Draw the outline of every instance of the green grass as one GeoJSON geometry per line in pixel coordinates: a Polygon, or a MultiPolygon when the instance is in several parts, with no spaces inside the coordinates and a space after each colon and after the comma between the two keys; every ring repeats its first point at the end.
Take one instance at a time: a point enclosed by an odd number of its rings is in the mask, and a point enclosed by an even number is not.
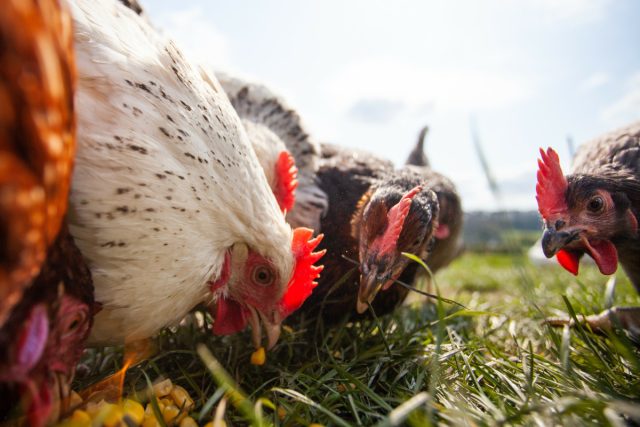
{"type": "MultiPolygon", "coordinates": [[[[640,424],[640,354],[622,333],[605,338],[580,330],[555,330],[541,324],[544,317],[567,313],[569,304],[576,313],[593,314],[605,309],[605,279],[592,267],[584,267],[578,279],[555,267],[535,268],[521,256],[466,254],[436,277],[440,294],[464,304],[465,308],[416,300],[387,317],[343,326],[325,331],[317,325],[292,325],[261,367],[250,366],[251,341],[248,333],[218,339],[197,327],[195,323],[160,334],[156,356],[129,371],[125,386],[128,394],[145,388],[147,378],[167,377],[190,390],[198,405],[194,417],[209,421],[225,394],[229,397],[224,415],[228,425],[306,425],[314,422],[329,425],[610,425],[614,426],[640,424]]],[[[75,385],[80,388],[116,370],[121,362],[121,349],[89,351],[85,363],[92,369],[75,385]]],[[[616,305],[640,305],[640,299],[620,271],[615,297],[616,305]]]]}

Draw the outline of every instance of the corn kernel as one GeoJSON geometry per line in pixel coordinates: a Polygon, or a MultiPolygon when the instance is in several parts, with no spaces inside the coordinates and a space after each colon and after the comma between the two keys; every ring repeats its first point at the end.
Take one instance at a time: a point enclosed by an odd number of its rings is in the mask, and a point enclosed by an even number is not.
{"type": "Polygon", "coordinates": [[[82,410],[75,410],[70,418],[70,420],[87,426],[91,425],[91,418],[87,412],[82,410]]]}
{"type": "Polygon", "coordinates": [[[174,405],[169,405],[167,406],[166,406],[162,413],[163,415],[164,420],[167,424],[177,422],[178,422],[183,418],[179,415],[183,415],[178,407],[174,405]]]}
{"type": "Polygon", "coordinates": [[[183,412],[188,412],[194,407],[194,403],[189,394],[184,388],[176,384],[170,394],[176,406],[183,408],[183,412]]]}
{"type": "Polygon", "coordinates": [[[226,422],[223,420],[219,420],[215,421],[211,421],[204,425],[206,426],[203,427],[226,427],[226,422]]]}
{"type": "Polygon", "coordinates": [[[264,364],[266,360],[266,355],[264,347],[259,347],[256,351],[252,353],[251,358],[250,360],[251,364],[255,365],[260,366],[264,364]]]}
{"type": "Polygon", "coordinates": [[[179,427],[198,427],[198,425],[195,420],[191,417],[186,417],[180,422],[179,427]]]}
{"type": "MultiPolygon", "coordinates": [[[[151,416],[155,416],[152,403],[150,402],[146,405],[145,412],[145,417],[151,416]]],[[[160,413],[162,413],[166,405],[164,405],[161,401],[157,401],[158,406],[160,411],[160,413]]]]}
{"type": "Polygon", "coordinates": [[[317,423],[312,423],[311,425],[310,423],[308,427],[324,427],[324,425],[317,423]]]}
{"type": "Polygon", "coordinates": [[[139,403],[133,400],[129,399],[125,399],[122,405],[123,410],[125,415],[129,417],[134,423],[138,425],[142,423],[145,413],[143,406],[139,403]]]}
{"type": "Polygon", "coordinates": [[[153,391],[157,398],[163,397],[169,395],[172,389],[173,389],[173,385],[170,379],[165,379],[165,380],[158,382],[153,385],[153,391]]]}
{"type": "Polygon", "coordinates": [[[277,409],[277,415],[280,420],[283,420],[286,416],[287,413],[284,407],[279,406],[277,409]]]}
{"type": "Polygon", "coordinates": [[[61,422],[58,426],[63,427],[91,427],[91,419],[87,412],[80,410],[75,410],[72,415],[72,416],[61,422]]]}
{"type": "Polygon", "coordinates": [[[99,411],[95,418],[95,424],[102,425],[105,427],[116,427],[122,422],[123,414],[122,410],[117,405],[113,404],[105,403],[99,411]]]}
{"type": "Polygon", "coordinates": [[[174,405],[174,401],[167,397],[159,400],[160,404],[161,402],[163,406],[166,407],[170,405],[174,405]]]}
{"type": "Polygon", "coordinates": [[[206,427],[214,427],[214,423],[215,422],[211,421],[207,423],[203,426],[206,427]]]}
{"type": "Polygon", "coordinates": [[[155,417],[156,416],[150,415],[152,416],[145,416],[144,421],[143,419],[142,427],[160,427],[160,423],[158,421],[155,417]]]}

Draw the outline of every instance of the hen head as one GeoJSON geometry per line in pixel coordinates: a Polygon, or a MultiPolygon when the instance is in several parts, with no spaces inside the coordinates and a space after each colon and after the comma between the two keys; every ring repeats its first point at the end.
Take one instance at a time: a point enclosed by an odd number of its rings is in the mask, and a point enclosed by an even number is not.
{"type": "MultiPolygon", "coordinates": [[[[6,354],[6,359],[0,367],[0,381],[5,383],[4,387],[16,387],[29,421],[29,425],[42,426],[55,419],[64,409],[77,362],[80,358],[90,327],[90,306],[71,295],[65,293],[61,287],[58,298],[53,301],[42,301],[30,307],[27,311],[17,310],[23,316],[16,316],[21,325],[16,331],[16,338],[12,340],[6,354]]],[[[13,325],[17,322],[10,320],[13,325]]]]}
{"type": "Polygon", "coordinates": [[[432,191],[421,186],[416,186],[407,190],[407,186],[400,182],[389,182],[379,186],[364,196],[352,221],[352,230],[358,243],[360,267],[360,284],[357,303],[357,312],[364,313],[379,291],[388,289],[402,273],[409,263],[409,259],[402,255],[403,251],[423,257],[429,249],[433,238],[434,231],[437,227],[438,204],[436,196],[432,191]]]}
{"type": "Polygon", "coordinates": [[[549,147],[546,152],[540,149],[541,157],[538,163],[536,194],[539,211],[543,218],[545,228],[542,239],[542,247],[545,255],[549,258],[555,255],[560,265],[573,274],[578,275],[580,258],[586,253],[593,258],[602,274],[611,275],[617,270],[618,257],[616,243],[629,236],[637,236],[638,222],[632,210],[631,202],[624,189],[624,180],[619,177],[609,177],[605,172],[601,175],[572,175],[565,177],[562,172],[557,153],[549,147]]]}
{"type": "Polygon", "coordinates": [[[234,244],[226,254],[220,277],[209,285],[213,294],[217,295],[215,311],[212,305],[212,314],[215,318],[213,333],[219,335],[233,334],[244,329],[247,324],[251,325],[253,342],[256,348],[261,346],[263,326],[267,337],[267,349],[273,348],[279,337],[281,323],[286,317],[299,308],[317,285],[317,279],[323,267],[313,265],[324,255],[325,251],[313,252],[322,239],[322,235],[312,238],[312,229],[298,228],[293,231],[291,250],[296,262],[291,272],[284,272],[279,269],[276,262],[241,243],[234,244]]]}

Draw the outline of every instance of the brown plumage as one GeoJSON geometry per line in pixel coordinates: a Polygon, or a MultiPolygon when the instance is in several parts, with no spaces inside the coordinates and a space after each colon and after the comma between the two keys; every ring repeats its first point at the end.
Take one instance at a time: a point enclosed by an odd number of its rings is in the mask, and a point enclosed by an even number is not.
{"type": "Polygon", "coordinates": [[[433,273],[445,267],[462,253],[463,249],[462,237],[463,221],[463,214],[461,201],[456,188],[452,181],[445,176],[432,169],[424,150],[424,141],[429,127],[425,126],[419,133],[417,143],[408,158],[405,167],[418,173],[428,182],[431,189],[436,193],[440,207],[438,218],[438,228],[435,232],[435,241],[431,252],[426,262],[433,273]]]}
{"type": "Polygon", "coordinates": [[[321,246],[328,251],[323,259],[325,267],[317,288],[300,311],[310,318],[320,314],[327,324],[332,324],[348,315],[356,318],[356,307],[361,313],[366,307],[366,300],[370,301],[377,315],[387,314],[403,301],[408,289],[392,283],[395,278],[407,283],[412,283],[418,266],[399,254],[404,251],[425,257],[428,251],[436,221],[438,206],[436,197],[419,175],[410,171],[395,172],[391,163],[367,153],[324,144],[322,148],[322,157],[317,177],[319,186],[329,197],[329,209],[321,222],[321,232],[326,234],[321,246]],[[389,213],[405,195],[418,186],[422,186],[410,200],[410,207],[394,247],[383,255],[376,240],[387,236],[389,225],[389,213]]]}
{"type": "Polygon", "coordinates": [[[63,223],[66,210],[75,148],[75,122],[73,104],[75,71],[70,17],[57,0],[6,0],[0,3],[0,377],[0,420],[6,419],[20,403],[30,426],[40,426],[56,419],[69,386],[91,324],[93,292],[89,270],[63,223]]]}
{"type": "MultiPolygon", "coordinates": [[[[638,292],[640,292],[640,240],[638,232],[638,223],[640,212],[640,121],[616,130],[583,145],[576,154],[572,173],[564,177],[560,165],[558,155],[551,149],[542,152],[539,164],[537,194],[538,206],[546,227],[542,239],[543,251],[547,257],[556,256],[563,267],[574,274],[578,273],[580,259],[585,253],[592,257],[603,275],[613,274],[620,263],[638,292]]],[[[640,309],[620,311],[619,316],[624,316],[623,323],[633,326],[640,337],[640,309]]]]}
{"type": "Polygon", "coordinates": [[[71,26],[69,15],[61,12],[57,0],[4,0],[0,8],[0,227],[0,326],[4,323],[10,310],[20,299],[24,289],[38,273],[48,247],[56,237],[66,209],[75,143],[74,138],[73,94],[74,68],[71,26]]]}

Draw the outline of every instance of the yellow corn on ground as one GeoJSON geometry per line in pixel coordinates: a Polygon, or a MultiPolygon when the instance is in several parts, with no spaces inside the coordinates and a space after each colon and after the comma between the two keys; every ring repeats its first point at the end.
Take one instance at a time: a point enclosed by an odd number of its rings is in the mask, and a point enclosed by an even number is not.
{"type": "MultiPolygon", "coordinates": [[[[102,400],[98,402],[88,402],[83,405],[81,401],[77,403],[81,409],[76,409],[73,414],[59,423],[57,427],[89,427],[93,426],[116,427],[131,425],[146,427],[160,427],[160,423],[156,418],[151,401],[145,406],[135,400],[126,398],[116,404],[102,400]]],[[[188,416],[190,411],[194,408],[195,404],[188,392],[183,387],[173,384],[169,379],[154,383],[152,391],[155,395],[164,423],[170,427],[198,427],[197,423],[193,418],[188,416]]],[[[215,423],[215,427],[225,427],[224,421],[215,423]]]]}
{"type": "Polygon", "coordinates": [[[188,417],[183,418],[179,425],[179,427],[198,427],[198,425],[196,421],[191,417],[186,416],[188,417]]]}
{"type": "Polygon", "coordinates": [[[252,353],[251,358],[250,360],[251,364],[255,365],[260,366],[264,364],[266,360],[266,353],[264,347],[259,347],[256,351],[252,353]]]}

